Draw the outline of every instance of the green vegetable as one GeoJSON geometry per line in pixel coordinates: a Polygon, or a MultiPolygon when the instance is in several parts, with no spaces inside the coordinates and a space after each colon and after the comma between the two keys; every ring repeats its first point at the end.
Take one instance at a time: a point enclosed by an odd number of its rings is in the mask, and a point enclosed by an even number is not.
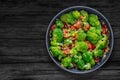
{"type": "Polygon", "coordinates": [[[79,30],[78,33],[78,41],[84,41],[86,37],[86,33],[82,30],[79,30]]]}
{"type": "Polygon", "coordinates": [[[50,48],[51,53],[52,51],[53,56],[57,57],[60,56],[64,56],[63,52],[62,52],[58,46],[53,47],[52,45],[50,48]]]}
{"type": "Polygon", "coordinates": [[[91,67],[92,66],[96,65],[95,64],[95,62],[93,58],[90,60],[91,67]]]}
{"type": "Polygon", "coordinates": [[[72,36],[74,36],[76,31],[75,30],[71,30],[70,32],[70,36],[74,37],[72,36]]]}
{"type": "Polygon", "coordinates": [[[86,42],[82,41],[81,42],[77,42],[75,45],[75,46],[77,50],[77,51],[86,52],[88,49],[88,44],[86,42]]]}
{"type": "Polygon", "coordinates": [[[62,58],[61,65],[64,67],[72,68],[73,66],[74,65],[70,62],[72,62],[72,58],[70,57],[65,57],[63,60],[62,58]]]}
{"type": "Polygon", "coordinates": [[[59,20],[56,20],[56,27],[59,28],[63,28],[64,26],[63,22],[59,20]]]}
{"type": "Polygon", "coordinates": [[[87,70],[91,69],[91,65],[92,64],[88,63],[83,67],[87,70]]]}
{"type": "Polygon", "coordinates": [[[99,30],[101,27],[101,25],[99,19],[98,21],[98,16],[94,14],[90,14],[89,17],[88,21],[93,27],[97,27],[99,30]]]}
{"type": "Polygon", "coordinates": [[[53,36],[53,40],[57,42],[62,42],[63,37],[63,33],[61,29],[57,28],[53,31],[53,35],[52,33],[53,36]]]}
{"type": "Polygon", "coordinates": [[[60,17],[61,21],[71,24],[74,24],[75,23],[75,19],[71,13],[67,13],[65,14],[64,14],[60,17]]]}
{"type": "Polygon", "coordinates": [[[74,63],[78,63],[82,58],[81,54],[77,54],[75,55],[74,55],[72,60],[74,63]]]}
{"type": "Polygon", "coordinates": [[[70,50],[70,54],[73,56],[77,54],[78,53],[76,49],[74,47],[70,50]]]}
{"type": "Polygon", "coordinates": [[[70,39],[65,39],[64,42],[64,44],[68,45],[72,44],[72,40],[70,39]]]}
{"type": "Polygon", "coordinates": [[[80,12],[76,10],[71,12],[73,13],[72,14],[74,18],[79,19],[80,17],[80,12]]]}
{"type": "Polygon", "coordinates": [[[78,68],[79,69],[83,70],[85,65],[85,64],[83,60],[79,60],[77,64],[78,68]]]}
{"type": "Polygon", "coordinates": [[[96,47],[98,49],[104,49],[106,47],[108,40],[108,38],[105,34],[104,36],[98,43],[96,47]]]}
{"type": "Polygon", "coordinates": [[[87,11],[83,10],[80,11],[80,12],[83,17],[82,21],[86,22],[88,19],[88,15],[87,11]]]}
{"type": "Polygon", "coordinates": [[[92,27],[88,30],[87,35],[88,40],[94,44],[96,44],[99,40],[101,38],[101,34],[99,30],[93,27],[92,27]]]}
{"type": "Polygon", "coordinates": [[[60,43],[59,43],[54,40],[53,40],[49,43],[53,46],[62,46],[64,44],[60,43]]]}
{"type": "Polygon", "coordinates": [[[101,50],[96,50],[94,51],[94,55],[95,59],[97,57],[102,57],[103,53],[103,51],[101,50]]]}
{"type": "Polygon", "coordinates": [[[86,62],[90,62],[90,61],[92,58],[91,54],[88,53],[90,52],[86,52],[85,54],[84,52],[82,56],[84,61],[86,62]]]}

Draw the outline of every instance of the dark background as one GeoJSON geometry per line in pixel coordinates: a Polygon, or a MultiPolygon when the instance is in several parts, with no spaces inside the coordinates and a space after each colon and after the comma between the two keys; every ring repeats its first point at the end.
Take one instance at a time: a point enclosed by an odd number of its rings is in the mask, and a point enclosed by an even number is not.
{"type": "Polygon", "coordinates": [[[120,48],[120,0],[0,0],[0,80],[120,80],[120,52],[119,54],[120,48]],[[45,43],[45,34],[49,23],[52,18],[59,12],[65,8],[72,6],[82,6],[80,5],[88,6],[96,9],[103,13],[108,19],[110,22],[113,29],[114,33],[115,40],[114,47],[112,54],[110,58],[101,68],[94,72],[87,74],[81,75],[77,75],[69,73],[64,71],[58,67],[56,65],[50,58],[46,50],[45,43]]]}

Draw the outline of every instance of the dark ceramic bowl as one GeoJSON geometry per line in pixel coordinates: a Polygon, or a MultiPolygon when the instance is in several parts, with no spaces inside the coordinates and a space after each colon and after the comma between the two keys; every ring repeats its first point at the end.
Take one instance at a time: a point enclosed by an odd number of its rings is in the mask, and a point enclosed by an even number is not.
{"type": "Polygon", "coordinates": [[[52,60],[62,69],[71,73],[80,74],[82,74],[92,72],[100,68],[109,58],[111,54],[113,48],[114,38],[112,29],[110,24],[106,17],[98,11],[92,8],[84,6],[72,6],[74,7],[70,7],[63,10],[58,13],[51,21],[48,26],[46,34],[46,47],[49,54],[52,60]],[[83,71],[75,69],[71,69],[63,68],[58,61],[58,60],[55,59],[51,54],[50,49],[49,51],[50,43],[50,29],[52,25],[55,21],[55,20],[61,16],[63,14],[67,12],[69,12],[73,10],[85,10],[89,13],[92,13],[98,15],[99,19],[103,20],[106,24],[108,28],[110,33],[109,37],[110,45],[110,50],[106,56],[105,59],[102,59],[99,64],[95,65],[92,69],[88,70],[81,70],[83,71]]]}

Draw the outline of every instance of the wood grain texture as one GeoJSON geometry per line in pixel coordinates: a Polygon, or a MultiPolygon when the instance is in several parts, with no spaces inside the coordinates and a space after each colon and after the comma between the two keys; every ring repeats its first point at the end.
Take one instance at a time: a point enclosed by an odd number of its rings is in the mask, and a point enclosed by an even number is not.
{"type": "Polygon", "coordinates": [[[1,0],[0,3],[0,80],[57,80],[87,80],[120,80],[120,30],[120,26],[119,28],[120,22],[120,0],[68,0],[70,1],[64,0],[1,0]],[[99,69],[89,74],[78,75],[69,73],[64,71],[58,67],[53,62],[50,58],[46,50],[45,41],[45,34],[49,23],[52,18],[59,12],[65,8],[69,7],[71,6],[88,6],[94,8],[98,10],[106,16],[111,24],[112,28],[114,32],[114,40],[115,38],[114,48],[111,56],[107,63],[104,65],[99,69]]]}

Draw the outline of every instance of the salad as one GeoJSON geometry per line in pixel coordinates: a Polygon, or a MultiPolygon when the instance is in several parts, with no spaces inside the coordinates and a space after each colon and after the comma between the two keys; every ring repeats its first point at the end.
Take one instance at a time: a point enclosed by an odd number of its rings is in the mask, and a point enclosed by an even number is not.
{"type": "Polygon", "coordinates": [[[87,11],[83,10],[77,11],[79,10],[74,10],[69,12],[68,12],[62,15],[58,18],[56,19],[54,23],[51,27],[50,34],[50,48],[49,48],[52,55],[55,58],[59,61],[61,66],[65,68],[72,69],[84,70],[88,70],[92,68],[100,62],[105,56],[109,51],[109,32],[107,26],[103,21],[99,19],[97,15],[93,14],[89,14],[87,11]]]}

